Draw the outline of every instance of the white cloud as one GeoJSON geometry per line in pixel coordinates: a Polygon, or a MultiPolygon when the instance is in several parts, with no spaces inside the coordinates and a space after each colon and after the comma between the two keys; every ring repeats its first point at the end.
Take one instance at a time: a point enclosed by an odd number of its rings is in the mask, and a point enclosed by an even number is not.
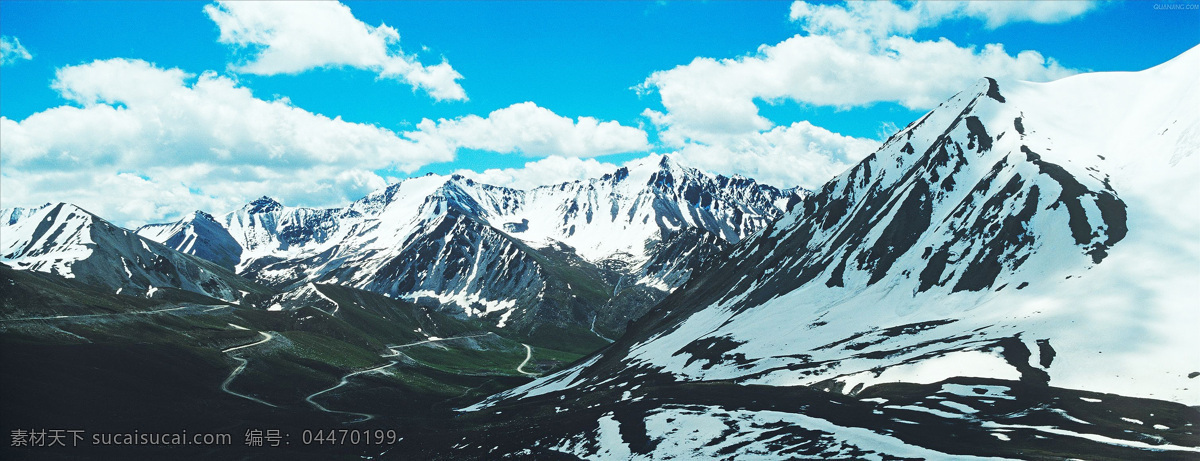
{"type": "MultiPolygon", "coordinates": [[[[737,174],[779,187],[803,186],[810,189],[819,186],[877,149],[880,141],[843,136],[802,121],[749,135],[708,136],[705,142],[689,141],[676,144],[671,154],[684,165],[696,167],[708,172],[730,176],[737,174]]],[[[527,163],[522,168],[490,169],[480,172],[461,170],[454,172],[482,183],[527,190],[539,186],[595,178],[615,171],[619,165],[587,159],[553,156],[527,163]]],[[[627,161],[625,165],[645,161],[643,157],[627,161]]],[[[654,158],[660,155],[651,153],[649,157],[654,158]]]]}
{"type": "Polygon", "coordinates": [[[992,29],[1014,22],[1060,23],[1080,16],[1096,8],[1098,3],[1086,1],[937,1],[908,3],[903,6],[889,1],[860,1],[841,4],[812,4],[802,1],[792,3],[790,10],[791,19],[798,22],[811,34],[864,33],[870,35],[910,34],[921,28],[932,27],[943,21],[958,19],[972,19],[982,21],[986,27],[992,29]]]}
{"type": "Polygon", "coordinates": [[[707,136],[705,142],[689,141],[679,145],[676,155],[687,164],[712,172],[727,175],[739,174],[780,188],[798,186],[814,189],[876,150],[880,146],[880,141],[844,136],[813,125],[805,120],[786,126],[778,126],[766,131],[747,134],[707,136]]]}
{"type": "Polygon", "coordinates": [[[760,113],[759,105],[786,102],[848,109],[883,102],[897,103],[911,109],[928,109],[986,76],[1003,81],[1020,80],[1049,81],[1076,73],[1032,49],[1010,55],[1001,44],[960,46],[947,39],[920,41],[904,36],[947,20],[972,19],[991,29],[1013,22],[1053,23],[1069,20],[1096,7],[1088,2],[920,2],[900,4],[883,1],[848,2],[844,4],[810,4],[802,1],[793,3],[790,15],[806,31],[774,45],[762,45],[752,54],[731,59],[698,57],[688,64],[654,73],[635,89],[644,94],[657,93],[665,111],[647,109],[643,113],[658,129],[658,138],[687,161],[714,172],[743,174],[778,186],[816,187],[877,148],[878,141],[843,136],[805,122],[780,127],[760,113]]]}
{"type": "Polygon", "coordinates": [[[406,54],[399,47],[400,36],[397,30],[384,24],[374,27],[355,18],[348,7],[338,2],[313,1],[301,2],[249,2],[233,1],[207,5],[204,10],[220,29],[219,42],[251,50],[255,54],[247,63],[234,67],[236,71],[261,75],[292,74],[316,68],[344,66],[374,71],[384,78],[394,78],[426,91],[437,100],[467,100],[465,92],[457,81],[463,77],[445,61],[429,66],[422,64],[415,56],[406,54]]]}
{"type": "Polygon", "coordinates": [[[148,223],[170,221],[196,209],[219,213],[238,208],[253,199],[265,195],[275,197],[290,205],[337,206],[388,185],[385,180],[368,171],[317,166],[286,170],[252,166],[218,167],[207,163],[177,167],[158,167],[132,172],[114,168],[35,171],[8,169],[0,173],[4,207],[19,206],[35,206],[43,203],[70,202],[120,225],[132,228],[148,223]]]}
{"type": "Polygon", "coordinates": [[[652,74],[641,86],[642,90],[656,89],[667,112],[664,121],[687,130],[712,133],[745,133],[769,129],[773,124],[758,113],[757,101],[791,100],[808,104],[843,107],[863,106],[878,102],[895,102],[914,109],[929,108],[984,76],[1005,80],[1052,80],[1075,73],[1034,51],[1023,51],[1011,57],[1000,44],[985,45],[982,49],[958,46],[948,40],[921,41],[895,36],[864,42],[819,35],[805,36],[797,35],[778,44],[760,47],[756,54],[734,59],[697,58],[688,64],[652,74]]]}
{"type": "Polygon", "coordinates": [[[8,36],[0,36],[0,65],[9,65],[22,60],[31,60],[32,56],[27,49],[22,46],[20,42],[16,37],[8,36]]]}
{"type": "Polygon", "coordinates": [[[454,119],[422,120],[415,131],[406,132],[405,136],[433,149],[455,149],[462,148],[484,150],[502,153],[518,153],[532,157],[556,156],[569,157],[591,157],[619,153],[649,150],[646,133],[638,128],[624,126],[615,121],[600,121],[592,117],[580,117],[576,120],[556,114],[531,102],[522,102],[492,112],[486,117],[470,115],[454,119]]]}
{"type": "Polygon", "coordinates": [[[555,156],[526,163],[522,168],[490,169],[480,172],[461,170],[456,173],[485,184],[528,190],[539,186],[556,184],[599,177],[605,174],[611,173],[617,169],[617,165],[600,162],[594,159],[567,158],[555,156]]]}
{"type": "Polygon", "coordinates": [[[120,223],[161,219],[199,208],[220,212],[259,195],[272,195],[292,204],[331,205],[355,199],[386,184],[374,171],[384,169],[412,171],[426,164],[453,160],[454,152],[416,144],[385,129],[314,114],[291,105],[287,100],[259,100],[233,80],[208,72],[195,77],[179,69],[161,69],[141,60],[113,59],[59,69],[53,88],[75,105],[54,107],[17,121],[0,116],[0,159],[4,168],[0,190],[5,206],[67,200],[120,223]]]}
{"type": "Polygon", "coordinates": [[[1061,22],[1085,13],[1096,6],[1088,2],[919,2],[902,5],[884,1],[849,2],[845,4],[811,4],[801,1],[791,6],[791,16],[809,35],[797,35],[774,45],[762,45],[755,53],[732,59],[695,58],[691,63],[651,74],[637,89],[643,93],[657,92],[666,111],[655,122],[673,127],[675,135],[687,138],[738,133],[752,134],[773,128],[774,124],[759,113],[758,104],[787,101],[842,108],[866,106],[878,102],[895,102],[911,109],[927,109],[985,76],[1003,80],[1049,81],[1076,73],[1031,49],[1010,55],[1001,44],[962,47],[947,39],[920,41],[902,36],[951,18],[975,18],[992,28],[1011,22],[1061,22]]]}

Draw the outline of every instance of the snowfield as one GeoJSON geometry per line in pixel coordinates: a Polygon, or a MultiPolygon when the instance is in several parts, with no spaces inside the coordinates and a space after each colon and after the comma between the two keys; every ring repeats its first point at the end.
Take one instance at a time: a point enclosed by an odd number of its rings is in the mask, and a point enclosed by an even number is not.
{"type": "MultiPolygon", "coordinates": [[[[907,248],[883,247],[895,261],[881,269],[887,258],[873,259],[901,220],[914,220],[897,206],[877,214],[869,231],[836,248],[814,236],[807,251],[834,254],[822,271],[795,289],[782,291],[767,270],[746,291],[736,290],[682,321],[670,331],[634,346],[626,358],[630,365],[657,368],[685,380],[737,379],[742,382],[783,386],[824,384],[851,393],[881,382],[933,383],[956,375],[1010,379],[1043,374],[1056,386],[1200,404],[1200,388],[1188,374],[1200,370],[1200,305],[1200,182],[1195,180],[1200,171],[1200,116],[1200,50],[1194,49],[1170,62],[1142,72],[1085,74],[1049,83],[999,83],[997,99],[988,80],[957,96],[885,144],[872,158],[879,168],[866,177],[861,165],[836,178],[820,192],[843,190],[861,202],[848,205],[847,216],[829,229],[854,233],[852,217],[875,205],[866,199],[871,186],[897,185],[890,205],[916,196],[929,217],[907,248]],[[718,360],[700,360],[680,350],[706,340],[728,344],[718,360]],[[964,149],[963,163],[929,167],[922,150],[936,158],[938,149],[964,149]],[[998,261],[994,279],[983,285],[969,279],[972,270],[984,271],[989,260],[998,261]],[[903,195],[939,179],[953,184],[928,193],[903,195]]],[[[768,231],[780,239],[801,238],[806,209],[795,212],[768,231]]],[[[782,264],[814,264],[804,253],[781,257],[782,264]]],[[[756,252],[753,244],[738,249],[743,258],[756,252]]]]}
{"type": "MultiPolygon", "coordinates": [[[[1200,335],[1195,334],[1200,318],[1200,158],[1200,47],[1143,72],[1083,74],[1048,83],[980,81],[893,136],[876,153],[834,179],[754,239],[736,247],[728,265],[685,287],[652,311],[641,336],[627,337],[597,361],[611,363],[602,369],[586,363],[560,375],[580,376],[571,385],[580,388],[616,379],[617,369],[648,370],[682,381],[732,380],[737,383],[813,387],[852,395],[883,383],[934,383],[953,377],[1000,379],[1200,405],[1200,335]]],[[[536,382],[492,399],[525,398],[540,385],[536,382]]]]}

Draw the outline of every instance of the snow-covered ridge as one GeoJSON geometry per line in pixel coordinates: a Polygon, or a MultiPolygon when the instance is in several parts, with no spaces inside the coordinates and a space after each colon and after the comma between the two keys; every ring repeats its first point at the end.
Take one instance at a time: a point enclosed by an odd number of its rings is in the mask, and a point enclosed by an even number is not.
{"type": "Polygon", "coordinates": [[[1200,147],[1200,51],[1198,47],[1167,63],[1142,72],[1084,74],[1049,83],[1001,83],[984,78],[891,137],[880,150],[830,182],[763,232],[763,236],[738,247],[728,264],[690,283],[649,314],[642,334],[618,343],[579,384],[602,382],[625,369],[653,370],[684,381],[726,380],[780,386],[806,385],[850,394],[886,382],[930,383],[957,376],[1003,379],[1195,404],[1200,403],[1194,377],[1200,370],[1200,339],[1193,331],[1200,322],[1200,214],[1194,206],[1200,199],[1200,160],[1194,154],[1200,147]]]}
{"type": "Polygon", "coordinates": [[[17,207],[0,209],[0,224],[7,226],[15,225],[18,222],[28,217],[32,216],[41,210],[51,206],[52,204],[47,203],[38,207],[28,208],[17,207]]]}
{"type": "MultiPolygon", "coordinates": [[[[539,249],[562,243],[592,262],[620,256],[631,261],[645,261],[647,248],[667,235],[682,228],[698,228],[719,236],[723,241],[734,243],[756,232],[805,195],[802,189],[781,190],[754,182],[748,178],[713,175],[682,165],[670,156],[658,156],[618,170],[603,177],[539,187],[528,191],[482,184],[462,176],[425,175],[388,186],[342,208],[317,209],[285,206],[266,196],[218,219],[245,251],[239,267],[244,269],[251,260],[268,256],[289,258],[326,250],[329,242],[351,237],[345,228],[358,226],[358,233],[368,228],[391,238],[377,240],[377,245],[388,245],[410,234],[422,223],[453,208],[539,249]]],[[[149,225],[143,229],[169,229],[163,225],[149,225]]],[[[161,232],[152,235],[166,241],[161,232]]]]}
{"type": "MultiPolygon", "coordinates": [[[[800,192],[790,194],[740,178],[716,176],[683,166],[666,156],[626,167],[600,178],[541,187],[526,191],[482,184],[461,176],[426,175],[389,186],[340,209],[306,210],[271,205],[268,212],[318,217],[306,227],[300,217],[274,227],[285,231],[258,235],[314,235],[313,239],[288,241],[265,239],[244,257],[239,270],[267,283],[291,285],[311,281],[344,284],[397,297],[434,299],[456,305],[471,316],[497,313],[496,322],[504,322],[518,309],[546,303],[547,261],[529,255],[526,248],[549,254],[569,254],[581,261],[562,264],[620,267],[625,275],[612,290],[612,297],[629,285],[663,293],[686,281],[698,259],[759,230],[781,213],[781,207],[799,202],[800,192]]],[[[243,230],[252,226],[231,226],[232,235],[255,235],[243,230]]],[[[258,214],[243,212],[239,222],[252,222],[258,214]]],[[[613,318],[611,323],[623,325],[626,319],[613,318]]],[[[270,228],[269,222],[253,228],[270,228]]]]}
{"type": "Polygon", "coordinates": [[[661,241],[669,234],[685,228],[697,228],[716,235],[725,242],[735,243],[761,229],[781,213],[788,196],[783,191],[745,179],[713,175],[682,165],[671,156],[649,158],[599,178],[536,188],[525,194],[526,203],[507,214],[494,218],[521,225],[508,233],[514,237],[538,245],[560,242],[569,246],[585,259],[597,261],[625,254],[630,261],[645,261],[648,244],[661,241]]]}
{"type": "Polygon", "coordinates": [[[233,270],[241,258],[242,248],[225,227],[216,220],[213,216],[201,211],[197,211],[177,222],[161,224],[152,224],[140,227],[135,231],[139,235],[182,252],[195,255],[227,268],[233,270]]]}
{"type": "Polygon", "coordinates": [[[0,260],[12,264],[16,267],[56,274],[69,278],[75,278],[71,262],[88,258],[93,252],[95,245],[90,230],[92,216],[82,210],[68,204],[56,204],[28,210],[18,208],[7,214],[14,217],[12,225],[6,227],[0,238],[0,260]]]}
{"type": "Polygon", "coordinates": [[[244,296],[249,284],[211,262],[182,254],[158,243],[116,226],[74,205],[59,203],[38,208],[5,226],[0,234],[0,261],[19,269],[45,272],[76,279],[95,286],[108,288],[120,293],[148,296],[160,287],[178,288],[233,302],[244,296]]]}
{"type": "MultiPolygon", "coordinates": [[[[684,228],[698,228],[732,244],[756,232],[806,195],[803,189],[780,190],[745,178],[714,175],[682,165],[670,156],[656,156],[594,179],[539,187],[528,191],[482,184],[459,175],[445,176],[431,174],[390,185],[342,208],[322,209],[286,206],[266,196],[215,219],[242,248],[238,269],[243,271],[254,260],[267,257],[294,258],[317,253],[365,231],[384,235],[374,237],[375,247],[395,244],[431,219],[453,208],[539,249],[564,244],[589,261],[600,261],[615,257],[635,263],[649,259],[648,249],[670,234],[684,228]]],[[[143,226],[138,232],[163,243],[207,213],[198,212],[177,222],[143,226]]],[[[194,255],[193,247],[177,244],[171,246],[194,255]]]]}
{"type": "Polygon", "coordinates": [[[253,258],[267,256],[283,256],[300,253],[308,246],[318,246],[328,240],[331,234],[336,233],[340,219],[344,215],[344,211],[339,209],[319,209],[299,207],[286,207],[269,197],[262,197],[232,212],[227,213],[218,221],[240,248],[242,252],[239,269],[244,268],[246,262],[253,258]]]}
{"type": "MultiPolygon", "coordinates": [[[[463,176],[428,175],[395,183],[340,208],[289,207],[270,197],[259,198],[219,217],[198,211],[175,222],[145,225],[136,233],[178,251],[208,259],[254,281],[286,291],[313,282],[343,284],[395,297],[453,305],[467,315],[487,316],[498,323],[529,325],[528,316],[539,315],[589,327],[597,321],[613,334],[663,295],[686,281],[703,259],[762,230],[785,210],[801,202],[806,192],[798,189],[784,191],[743,178],[714,175],[683,165],[670,156],[654,156],[597,178],[523,190],[481,184],[463,176]],[[572,284],[589,286],[587,297],[574,296],[572,284]],[[597,309],[604,307],[611,317],[597,319],[597,309]]],[[[10,222],[24,221],[30,210],[4,210],[10,222]]]]}

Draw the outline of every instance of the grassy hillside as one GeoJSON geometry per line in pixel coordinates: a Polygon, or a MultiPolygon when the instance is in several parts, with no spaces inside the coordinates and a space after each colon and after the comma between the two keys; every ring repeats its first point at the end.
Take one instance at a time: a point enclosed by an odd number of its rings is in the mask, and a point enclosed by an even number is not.
{"type": "MultiPolygon", "coordinates": [[[[305,429],[387,427],[406,434],[433,421],[453,421],[455,410],[487,396],[529,381],[531,377],[516,370],[527,358],[522,339],[505,337],[503,331],[490,331],[481,323],[459,319],[410,303],[334,285],[318,285],[319,293],[338,305],[332,313],[310,306],[288,311],[269,311],[243,307],[189,293],[168,290],[151,299],[106,293],[61,277],[1,268],[0,322],[0,429],[67,428],[96,433],[127,431],[165,431],[220,432],[232,434],[235,445],[226,448],[88,447],[74,451],[33,451],[6,446],[0,449],[0,459],[16,459],[31,456],[70,459],[104,457],[159,459],[174,455],[230,457],[248,454],[242,441],[247,428],[278,428],[292,433],[294,443],[305,429]]],[[[535,344],[523,370],[529,373],[550,373],[579,358],[581,354],[535,344]]],[[[293,447],[270,452],[271,456],[317,459],[352,457],[378,452],[377,447],[293,447]]]]}

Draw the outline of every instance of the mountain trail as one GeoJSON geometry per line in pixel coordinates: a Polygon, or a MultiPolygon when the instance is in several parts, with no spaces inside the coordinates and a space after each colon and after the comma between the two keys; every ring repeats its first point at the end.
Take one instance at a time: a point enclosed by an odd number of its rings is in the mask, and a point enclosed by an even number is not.
{"type": "MultiPolygon", "coordinates": [[[[221,386],[221,390],[229,394],[249,400],[275,408],[278,408],[278,406],[251,396],[235,392],[229,389],[229,385],[246,367],[248,363],[247,359],[240,357],[232,357],[239,362],[238,366],[226,379],[221,386]]],[[[254,346],[268,342],[274,338],[272,334],[265,332],[258,332],[265,337],[256,342],[234,347],[228,348],[221,351],[223,353],[228,353],[237,350],[254,346]]]]}

